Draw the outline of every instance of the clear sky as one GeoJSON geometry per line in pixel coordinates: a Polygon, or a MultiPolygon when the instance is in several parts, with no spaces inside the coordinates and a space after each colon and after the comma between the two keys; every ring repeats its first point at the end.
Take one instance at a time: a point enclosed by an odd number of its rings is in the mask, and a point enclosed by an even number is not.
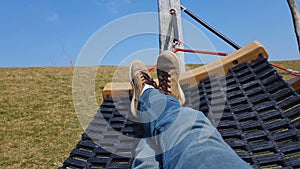
{"type": "MultiPolygon", "coordinates": [[[[0,67],[20,67],[43,66],[70,66],[70,60],[75,61],[86,41],[99,29],[114,20],[130,14],[145,12],[157,12],[157,0],[2,0],[0,7],[0,67]]],[[[204,1],[194,0],[181,0],[182,4],[234,41],[242,46],[247,44],[254,40],[261,42],[266,48],[270,55],[270,60],[299,60],[300,58],[294,33],[290,12],[287,4],[285,0],[208,0],[204,1]]],[[[125,45],[118,47],[112,49],[111,54],[114,54],[117,59],[108,59],[101,64],[108,65],[118,65],[123,56],[144,48],[158,48],[158,36],[145,37],[141,36],[132,40],[125,45]]],[[[217,38],[183,13],[183,19],[190,21],[202,30],[205,34],[213,43],[217,51],[232,52],[235,50],[217,38]]],[[[194,61],[186,59],[188,63],[194,61]]],[[[190,32],[184,32],[185,35],[190,32]]],[[[121,27],[119,31],[123,31],[121,27]]]]}

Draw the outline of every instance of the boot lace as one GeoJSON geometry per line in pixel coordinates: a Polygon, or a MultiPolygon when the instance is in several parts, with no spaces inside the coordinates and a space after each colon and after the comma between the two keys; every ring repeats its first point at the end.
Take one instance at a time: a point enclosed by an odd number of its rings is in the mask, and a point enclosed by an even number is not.
{"type": "Polygon", "coordinates": [[[156,88],[157,88],[157,84],[156,83],[153,79],[154,78],[151,78],[149,74],[141,71],[140,73],[142,81],[142,85],[149,84],[147,85],[151,85],[156,88]]]}
{"type": "Polygon", "coordinates": [[[159,89],[163,91],[161,92],[164,92],[164,94],[169,95],[171,94],[170,87],[172,87],[168,84],[172,81],[169,80],[169,77],[172,77],[168,74],[169,73],[158,69],[157,71],[158,73],[159,85],[159,89]]]}

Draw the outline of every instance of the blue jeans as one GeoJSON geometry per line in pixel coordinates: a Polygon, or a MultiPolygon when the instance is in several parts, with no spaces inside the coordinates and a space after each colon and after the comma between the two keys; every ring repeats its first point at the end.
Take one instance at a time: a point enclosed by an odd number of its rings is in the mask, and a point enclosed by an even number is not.
{"type": "Polygon", "coordinates": [[[147,89],[142,95],[139,100],[138,109],[138,115],[143,123],[146,139],[141,140],[136,150],[136,157],[133,162],[132,168],[163,168],[167,169],[182,168],[194,169],[199,168],[207,169],[234,168],[238,169],[251,168],[251,166],[242,160],[222,138],[220,134],[202,112],[181,106],[176,98],[162,94],[157,89],[147,89]]]}

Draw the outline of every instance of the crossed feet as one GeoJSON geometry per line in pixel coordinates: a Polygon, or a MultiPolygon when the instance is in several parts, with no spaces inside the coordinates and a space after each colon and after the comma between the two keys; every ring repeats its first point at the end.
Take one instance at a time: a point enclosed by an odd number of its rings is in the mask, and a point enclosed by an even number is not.
{"type": "Polygon", "coordinates": [[[131,64],[129,74],[130,79],[133,90],[133,97],[131,103],[131,111],[134,116],[138,117],[136,112],[138,104],[139,99],[146,87],[147,88],[154,88],[159,90],[166,95],[170,95],[178,99],[181,105],[185,103],[185,97],[183,92],[179,83],[180,68],[178,58],[173,52],[167,51],[163,51],[159,56],[157,62],[157,72],[159,84],[157,85],[151,76],[147,68],[143,62],[138,60],[135,61],[131,64]]]}

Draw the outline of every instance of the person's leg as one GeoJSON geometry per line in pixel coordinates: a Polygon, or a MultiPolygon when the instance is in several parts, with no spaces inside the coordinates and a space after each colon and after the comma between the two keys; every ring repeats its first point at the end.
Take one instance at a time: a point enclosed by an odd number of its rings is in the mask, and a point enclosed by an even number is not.
{"type": "Polygon", "coordinates": [[[143,127],[144,127],[148,137],[153,137],[155,144],[160,146],[161,151],[155,153],[162,153],[162,166],[165,168],[217,168],[215,169],[224,168],[252,168],[246,163],[225,143],[220,134],[212,125],[208,119],[202,114],[204,113],[188,108],[182,108],[177,99],[171,96],[162,95],[157,89],[147,89],[142,95],[139,100],[138,109],[138,115],[144,123],[143,127]]]}
{"type": "Polygon", "coordinates": [[[137,146],[136,150],[135,151],[136,156],[135,157],[132,164],[132,169],[146,169],[144,168],[151,169],[158,169],[159,167],[159,162],[156,157],[155,148],[156,146],[151,139],[141,139],[137,146]]]}
{"type": "Polygon", "coordinates": [[[177,98],[179,98],[180,102],[184,102],[184,100],[178,80],[178,69],[173,69],[179,66],[171,66],[176,65],[175,61],[171,59],[169,61],[164,53],[162,58],[160,55],[159,60],[165,61],[158,64],[158,69],[165,65],[167,69],[160,72],[159,76],[160,84],[165,84],[164,92],[170,95],[161,94],[159,90],[151,88],[144,90],[146,84],[156,86],[148,72],[146,66],[140,61],[134,62],[131,67],[130,77],[132,80],[132,84],[134,91],[134,96],[132,102],[133,115],[140,118],[143,124],[147,136],[152,138],[154,142],[159,148],[156,152],[158,154],[162,153],[160,158],[161,165],[165,168],[240,168],[250,168],[223,140],[221,136],[205,116],[201,112],[187,108],[182,108],[177,98]]]}

